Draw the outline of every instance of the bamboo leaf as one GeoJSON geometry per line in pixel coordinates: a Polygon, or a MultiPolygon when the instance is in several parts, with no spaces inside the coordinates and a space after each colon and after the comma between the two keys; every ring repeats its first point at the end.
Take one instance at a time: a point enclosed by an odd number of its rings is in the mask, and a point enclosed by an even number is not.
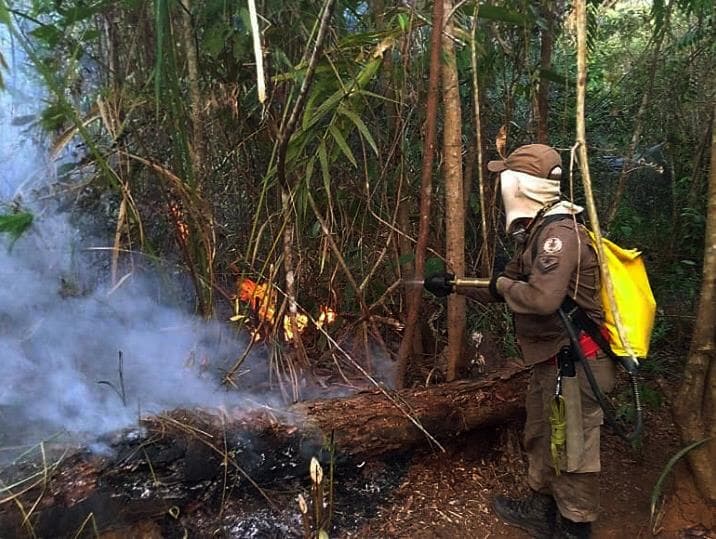
{"type": "Polygon", "coordinates": [[[533,18],[526,14],[499,6],[496,6],[481,4],[479,9],[478,16],[480,18],[516,25],[521,26],[527,26],[534,22],[533,18]]]}
{"type": "Polygon", "coordinates": [[[312,178],[315,165],[315,155],[314,157],[310,159],[306,166],[305,175],[306,185],[310,187],[311,178],[312,178]]]}
{"type": "Polygon", "coordinates": [[[324,187],[327,193],[330,193],[330,174],[326,147],[324,142],[322,141],[318,149],[318,156],[323,178],[324,187]]]}
{"type": "Polygon", "coordinates": [[[338,106],[338,112],[350,119],[357,128],[363,137],[371,147],[377,156],[380,155],[376,144],[366,125],[360,117],[354,112],[342,106],[338,106]]]}
{"type": "Polygon", "coordinates": [[[357,167],[357,162],[344,137],[340,130],[333,124],[329,125],[329,130],[331,134],[336,141],[343,154],[347,157],[354,167],[357,167]]]}

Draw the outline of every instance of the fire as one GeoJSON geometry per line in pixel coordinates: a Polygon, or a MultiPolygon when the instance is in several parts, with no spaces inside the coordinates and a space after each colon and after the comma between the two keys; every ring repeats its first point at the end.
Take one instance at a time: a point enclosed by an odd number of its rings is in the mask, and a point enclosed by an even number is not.
{"type": "MultiPolygon", "coordinates": [[[[259,284],[248,278],[244,278],[240,281],[238,289],[237,300],[247,303],[248,303],[261,323],[267,323],[270,327],[274,326],[276,314],[276,293],[269,283],[259,284]]],[[[338,314],[328,306],[319,306],[320,313],[316,321],[316,325],[319,329],[334,322],[338,314]]],[[[282,322],[282,327],[285,340],[290,341],[294,336],[289,315],[284,315],[282,322]]],[[[302,334],[309,324],[309,317],[302,313],[296,313],[296,322],[298,333],[302,334]]],[[[263,338],[258,328],[248,328],[255,343],[263,338]]],[[[231,318],[232,321],[244,321],[246,317],[238,314],[239,309],[237,301],[235,308],[236,315],[231,318]]]]}
{"type": "Polygon", "coordinates": [[[273,323],[275,315],[275,293],[270,293],[268,283],[260,285],[251,280],[246,278],[240,282],[238,298],[242,301],[248,303],[255,312],[261,321],[273,323]]]}
{"type": "MultiPolygon", "coordinates": [[[[285,338],[288,341],[292,339],[294,335],[292,331],[291,326],[290,316],[286,315],[283,319],[283,326],[285,338]]],[[[297,313],[296,318],[296,323],[299,334],[303,333],[303,332],[308,324],[308,317],[303,314],[297,313]]]]}
{"type": "Polygon", "coordinates": [[[171,201],[168,207],[169,213],[175,224],[179,238],[182,242],[186,242],[189,236],[189,228],[184,216],[183,210],[177,202],[171,201]]]}
{"type": "Polygon", "coordinates": [[[319,316],[316,321],[316,326],[320,329],[325,325],[329,325],[336,321],[337,313],[329,307],[321,305],[320,308],[320,312],[319,316]]]}

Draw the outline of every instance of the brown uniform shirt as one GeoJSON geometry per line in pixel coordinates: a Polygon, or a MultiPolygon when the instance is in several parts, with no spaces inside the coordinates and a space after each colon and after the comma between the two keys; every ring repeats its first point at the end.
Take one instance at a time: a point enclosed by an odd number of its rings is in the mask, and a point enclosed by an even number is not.
{"type": "MultiPolygon", "coordinates": [[[[574,221],[569,215],[557,220],[553,217],[542,218],[532,226],[528,239],[506,266],[504,274],[510,281],[502,289],[505,301],[514,313],[515,332],[526,365],[532,365],[550,359],[564,346],[569,344],[569,338],[556,311],[568,293],[596,323],[601,324],[603,320],[603,312],[599,295],[600,281],[598,259],[585,229],[580,225],[575,226],[574,221]]],[[[494,301],[487,290],[458,291],[481,301],[494,301]]]]}

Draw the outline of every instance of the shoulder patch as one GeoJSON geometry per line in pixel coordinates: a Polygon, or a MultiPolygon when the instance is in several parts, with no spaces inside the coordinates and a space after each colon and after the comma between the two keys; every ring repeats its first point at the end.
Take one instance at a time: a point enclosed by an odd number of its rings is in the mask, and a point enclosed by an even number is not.
{"type": "Polygon", "coordinates": [[[563,244],[561,239],[557,237],[549,237],[545,242],[543,246],[543,251],[547,254],[555,254],[561,252],[562,248],[563,248],[563,244]]]}

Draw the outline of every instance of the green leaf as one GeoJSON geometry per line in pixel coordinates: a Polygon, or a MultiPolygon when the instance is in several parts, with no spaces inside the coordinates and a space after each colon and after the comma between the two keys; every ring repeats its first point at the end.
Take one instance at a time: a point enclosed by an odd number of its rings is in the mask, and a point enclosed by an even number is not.
{"type": "Polygon", "coordinates": [[[349,118],[354,124],[360,132],[363,137],[369,144],[377,156],[379,155],[377,146],[368,128],[361,118],[354,112],[346,108],[342,105],[339,105],[338,110],[339,113],[349,118]]]}
{"type": "Polygon", "coordinates": [[[53,25],[44,25],[46,26],[41,26],[31,31],[30,33],[39,40],[51,47],[55,47],[61,40],[63,36],[62,31],[53,25]]]}
{"type": "Polygon", "coordinates": [[[242,23],[242,29],[245,35],[250,35],[251,31],[251,26],[250,15],[247,7],[241,7],[239,10],[239,16],[242,23]]]}
{"type": "Polygon", "coordinates": [[[498,6],[484,5],[484,4],[479,7],[478,17],[490,20],[521,26],[527,26],[534,22],[533,18],[523,13],[498,6]]]}
{"type": "Polygon", "coordinates": [[[305,175],[306,184],[310,189],[310,184],[312,176],[313,176],[313,172],[315,165],[315,155],[314,157],[310,159],[306,166],[305,175]]]}
{"type": "Polygon", "coordinates": [[[210,57],[215,58],[224,50],[227,36],[227,25],[222,21],[221,23],[211,26],[205,33],[202,42],[202,48],[210,57]]]}
{"type": "Polygon", "coordinates": [[[80,4],[79,5],[75,5],[68,8],[63,11],[63,25],[66,27],[78,22],[89,18],[95,15],[99,11],[98,7],[101,7],[101,3],[99,6],[88,6],[80,4]]]}
{"type": "Polygon", "coordinates": [[[408,26],[409,22],[409,18],[407,14],[403,13],[399,13],[401,14],[398,14],[397,19],[399,26],[403,32],[407,31],[408,26]]]}
{"type": "Polygon", "coordinates": [[[238,62],[242,62],[247,54],[247,52],[249,49],[249,37],[242,35],[235,35],[232,51],[234,59],[238,62]]]}
{"type": "Polygon", "coordinates": [[[71,163],[65,163],[61,165],[57,168],[57,176],[61,178],[69,174],[77,168],[77,163],[69,162],[71,163]]]}
{"type": "Polygon", "coordinates": [[[357,163],[354,156],[347,143],[343,135],[337,127],[333,124],[329,125],[329,130],[331,134],[336,141],[339,147],[343,153],[355,167],[357,167],[357,163]]]}
{"type": "Polygon", "coordinates": [[[50,104],[41,114],[40,119],[40,124],[46,131],[54,131],[64,128],[68,123],[72,123],[72,111],[66,102],[50,104]]]}
{"type": "Polygon", "coordinates": [[[5,0],[0,0],[0,23],[6,24],[7,26],[11,26],[11,19],[10,14],[5,4],[5,0]]]}
{"type": "Polygon", "coordinates": [[[430,257],[426,259],[424,269],[424,275],[428,276],[434,273],[444,272],[444,264],[443,260],[437,257],[430,257]]]}
{"type": "Polygon", "coordinates": [[[314,110],[315,104],[319,95],[320,94],[314,90],[309,97],[304,108],[304,111],[302,121],[302,129],[305,130],[309,127],[311,122],[314,110]]]}
{"type": "Polygon", "coordinates": [[[319,161],[321,168],[323,179],[324,187],[327,193],[330,193],[330,185],[331,181],[326,148],[325,143],[322,141],[318,149],[318,153],[319,161]]]}
{"type": "Polygon", "coordinates": [[[34,217],[31,213],[25,212],[18,212],[20,213],[8,214],[0,214],[0,233],[4,233],[11,237],[10,250],[19,237],[29,229],[33,222],[34,217]]]}

